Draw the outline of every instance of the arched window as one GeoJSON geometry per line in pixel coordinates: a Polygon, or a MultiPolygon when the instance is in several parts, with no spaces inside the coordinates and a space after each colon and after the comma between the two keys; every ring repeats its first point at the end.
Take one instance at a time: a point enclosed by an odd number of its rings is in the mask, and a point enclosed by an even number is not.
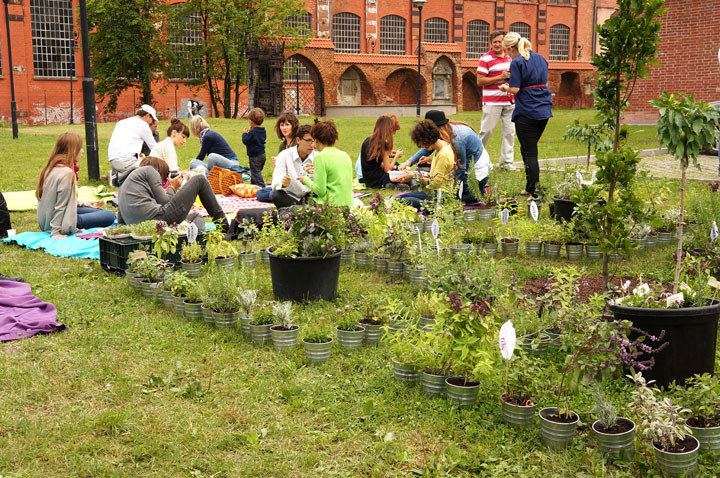
{"type": "Polygon", "coordinates": [[[530,25],[522,22],[517,22],[510,25],[509,31],[514,32],[519,34],[523,37],[531,41],[531,30],[530,25]]]}
{"type": "Polygon", "coordinates": [[[447,20],[437,17],[426,19],[424,25],[424,41],[431,43],[449,43],[449,23],[447,20]]]}
{"type": "Polygon", "coordinates": [[[570,28],[562,24],[552,25],[550,29],[550,45],[549,60],[564,61],[569,60],[570,34],[570,28]]]}
{"type": "Polygon", "coordinates": [[[312,18],[310,13],[306,12],[299,15],[295,15],[287,16],[285,20],[285,26],[293,28],[298,28],[299,33],[303,33],[312,31],[312,18]]]}
{"type": "Polygon", "coordinates": [[[332,30],[332,36],[336,52],[349,53],[360,53],[360,17],[351,13],[346,12],[333,15],[332,30]]]}
{"type": "Polygon", "coordinates": [[[440,58],[434,66],[432,72],[433,86],[432,97],[434,101],[450,101],[452,97],[452,78],[453,70],[449,62],[446,58],[440,58]]]}
{"type": "Polygon", "coordinates": [[[406,20],[400,16],[392,15],[388,15],[380,19],[380,54],[406,55],[406,20]]]}
{"type": "Polygon", "coordinates": [[[482,20],[472,20],[467,24],[466,47],[466,58],[480,58],[489,48],[489,23],[482,20]]]}

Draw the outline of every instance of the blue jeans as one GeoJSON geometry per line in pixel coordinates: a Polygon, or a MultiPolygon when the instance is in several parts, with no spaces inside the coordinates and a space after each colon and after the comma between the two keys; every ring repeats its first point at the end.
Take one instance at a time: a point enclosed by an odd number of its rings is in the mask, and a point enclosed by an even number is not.
{"type": "Polygon", "coordinates": [[[271,197],[272,191],[272,187],[268,186],[269,187],[264,187],[260,189],[256,192],[256,200],[260,201],[261,202],[271,203],[272,201],[271,197]]]}
{"type": "Polygon", "coordinates": [[[190,168],[194,169],[200,166],[205,167],[205,176],[209,176],[209,171],[215,166],[236,172],[240,172],[239,163],[237,159],[234,160],[226,158],[216,153],[211,153],[207,155],[207,163],[196,158],[190,161],[190,168]]]}
{"type": "Polygon", "coordinates": [[[421,191],[415,191],[411,192],[403,193],[395,198],[413,207],[418,210],[420,210],[423,201],[430,199],[430,198],[425,192],[421,191]]]}
{"type": "Polygon", "coordinates": [[[385,173],[379,180],[371,184],[364,184],[369,188],[384,188],[387,184],[391,183],[391,181],[388,173],[385,173]]]}
{"type": "Polygon", "coordinates": [[[115,213],[109,210],[93,208],[91,207],[77,206],[77,229],[89,229],[99,227],[107,227],[113,224],[115,220],[115,213]]]}
{"type": "Polygon", "coordinates": [[[266,186],[263,178],[262,173],[266,160],[265,153],[255,156],[249,157],[249,164],[251,175],[251,184],[259,186],[262,188],[266,186]]]}

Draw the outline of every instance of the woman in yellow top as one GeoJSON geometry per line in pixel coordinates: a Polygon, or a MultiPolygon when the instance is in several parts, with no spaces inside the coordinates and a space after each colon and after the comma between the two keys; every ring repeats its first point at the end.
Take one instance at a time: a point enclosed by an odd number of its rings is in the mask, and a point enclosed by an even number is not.
{"type": "MultiPolygon", "coordinates": [[[[430,120],[424,120],[416,125],[411,134],[411,138],[418,147],[434,151],[436,155],[433,159],[429,176],[419,178],[432,190],[441,190],[447,193],[452,193],[454,173],[457,166],[454,152],[452,146],[447,142],[441,139],[439,128],[430,120]]],[[[426,193],[422,191],[402,193],[397,198],[420,210],[422,202],[432,198],[426,193]]],[[[407,174],[412,176],[412,172],[407,174]]]]}

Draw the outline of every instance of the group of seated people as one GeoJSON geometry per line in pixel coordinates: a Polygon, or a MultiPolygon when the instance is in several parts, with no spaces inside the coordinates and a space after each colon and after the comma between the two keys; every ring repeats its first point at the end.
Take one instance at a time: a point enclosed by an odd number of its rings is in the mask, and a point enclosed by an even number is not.
{"type": "MultiPolygon", "coordinates": [[[[227,230],[228,223],[207,179],[207,172],[215,166],[237,171],[239,167],[237,157],[223,137],[210,129],[204,117],[196,116],[191,119],[189,128],[177,118],[173,118],[164,141],[153,144],[148,157],[137,154],[119,156],[117,141],[124,140],[140,151],[139,140],[145,143],[152,135],[151,124],[156,123],[154,111],[145,105],[135,116],[119,122],[109,146],[109,158],[120,185],[118,196],[118,223],[135,224],[148,220],[162,220],[169,224],[185,221],[198,197],[214,221],[227,230]],[[191,168],[206,173],[193,175],[185,181],[179,171],[175,149],[185,143],[191,132],[201,139],[201,152],[190,164],[191,168]],[[140,132],[131,142],[131,129],[140,132]]],[[[425,120],[417,123],[411,132],[412,141],[421,149],[404,163],[398,162],[404,152],[393,150],[393,136],[401,128],[396,116],[388,113],[378,118],[372,135],[363,142],[359,159],[361,181],[369,188],[385,187],[391,184],[422,184],[428,189],[454,193],[453,184],[462,184],[462,201],[477,202],[466,185],[469,167],[479,180],[483,192],[491,164],[476,132],[466,123],[448,121],[440,110],[428,111],[425,120]],[[430,162],[429,174],[419,170],[430,162]],[[415,164],[420,165],[414,173],[409,170],[415,164]]],[[[317,203],[344,206],[353,206],[353,164],[348,154],[334,146],[339,136],[333,121],[316,121],[311,125],[300,125],[293,112],[285,112],[278,119],[275,130],[282,142],[277,156],[273,157],[274,168],[271,185],[257,191],[258,200],[272,202],[279,208],[300,205],[312,194],[317,203]]],[[[77,164],[83,153],[82,139],[78,134],[66,133],[60,136],[41,174],[36,191],[38,202],[38,224],[56,239],[83,229],[110,226],[116,218],[112,211],[100,209],[101,203],[84,203],[79,201],[77,189],[77,164]]],[[[411,191],[398,195],[398,199],[419,209],[423,201],[430,198],[425,191],[411,191]]],[[[249,152],[251,171],[264,166],[264,134],[262,136],[263,149],[249,152]]],[[[250,119],[251,131],[258,128],[255,117],[250,119]]]]}

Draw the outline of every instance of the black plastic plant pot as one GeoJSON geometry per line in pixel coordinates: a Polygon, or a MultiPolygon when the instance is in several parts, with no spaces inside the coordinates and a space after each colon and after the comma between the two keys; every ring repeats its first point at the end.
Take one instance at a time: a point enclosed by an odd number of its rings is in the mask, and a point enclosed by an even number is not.
{"type": "Polygon", "coordinates": [[[274,296],[279,300],[303,301],[308,300],[323,300],[332,301],[337,295],[337,291],[341,257],[340,252],[327,257],[300,257],[294,258],[277,256],[268,248],[268,253],[270,260],[270,270],[274,296]]]}
{"type": "MultiPolygon", "coordinates": [[[[718,319],[720,315],[720,301],[715,300],[712,305],[701,307],[675,308],[667,309],[627,307],[620,305],[611,305],[610,308],[617,320],[629,320],[636,327],[653,336],[659,336],[663,329],[666,333],[663,341],[669,341],[668,346],[655,355],[655,364],[653,368],[642,372],[646,380],[655,380],[658,386],[666,386],[674,380],[679,384],[684,384],[685,380],[695,374],[714,373],[717,339],[718,319]]],[[[639,334],[633,333],[630,338],[634,340],[639,334]]],[[[648,358],[643,355],[639,359],[644,360],[648,358]]]]}
{"type": "Polygon", "coordinates": [[[553,197],[553,208],[552,215],[555,219],[559,221],[563,220],[567,222],[570,222],[574,213],[574,209],[576,205],[573,201],[561,198],[553,197]]]}

